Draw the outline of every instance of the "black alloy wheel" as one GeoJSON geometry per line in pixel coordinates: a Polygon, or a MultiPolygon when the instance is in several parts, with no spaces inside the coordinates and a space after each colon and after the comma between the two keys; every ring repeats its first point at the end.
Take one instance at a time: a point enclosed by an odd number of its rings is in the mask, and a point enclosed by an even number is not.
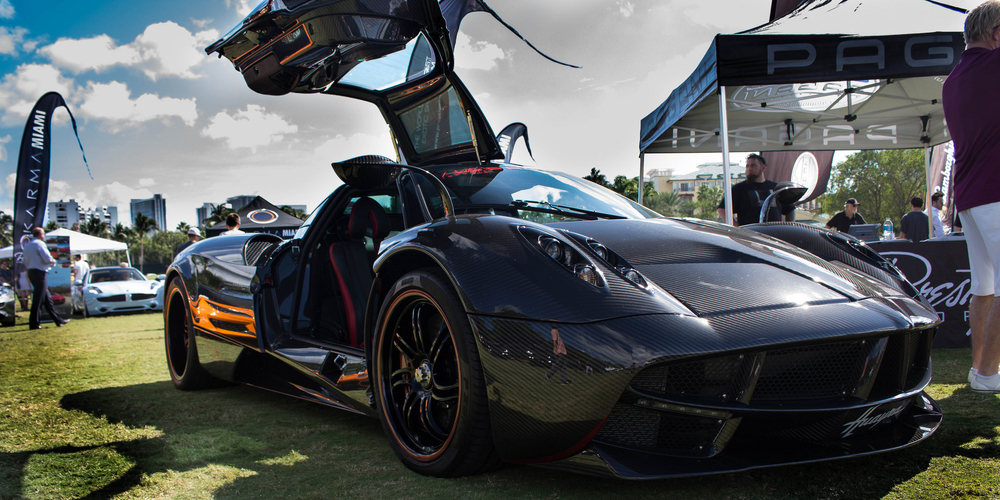
{"type": "Polygon", "coordinates": [[[182,283],[180,278],[174,278],[169,284],[165,295],[164,322],[166,357],[169,370],[173,384],[180,390],[197,390],[213,386],[213,378],[203,370],[199,363],[189,303],[182,283]]]}
{"type": "Polygon", "coordinates": [[[471,328],[458,300],[447,281],[435,270],[421,270],[404,275],[389,291],[382,307],[373,350],[375,393],[380,419],[396,454],[410,468],[422,474],[441,477],[451,477],[478,473],[497,467],[499,460],[492,441],[484,380],[471,328]]]}

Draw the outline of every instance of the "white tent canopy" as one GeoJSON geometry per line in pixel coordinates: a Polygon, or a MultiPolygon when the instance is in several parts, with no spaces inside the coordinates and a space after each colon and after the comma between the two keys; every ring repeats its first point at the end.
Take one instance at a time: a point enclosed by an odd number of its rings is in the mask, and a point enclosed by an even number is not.
{"type": "Polygon", "coordinates": [[[767,24],[738,34],[718,35],[696,70],[657,109],[641,120],[640,154],[678,152],[723,152],[727,222],[732,223],[728,151],[840,150],[914,148],[932,146],[949,140],[940,98],[944,79],[958,61],[964,46],[962,30],[966,14],[951,1],[909,0],[804,0],[794,11],[767,24]]]}
{"type": "MultiPolygon", "coordinates": [[[[101,238],[77,232],[62,228],[46,233],[46,238],[57,236],[69,236],[70,240],[70,252],[73,254],[88,254],[112,251],[118,251],[127,250],[128,246],[124,243],[108,239],[101,238]]],[[[13,246],[9,246],[4,248],[0,249],[0,258],[12,258],[13,246]]]]}

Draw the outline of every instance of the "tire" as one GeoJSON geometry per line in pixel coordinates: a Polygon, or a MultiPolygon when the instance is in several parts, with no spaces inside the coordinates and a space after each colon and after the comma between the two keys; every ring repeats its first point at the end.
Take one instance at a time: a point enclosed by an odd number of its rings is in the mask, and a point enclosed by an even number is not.
{"type": "Polygon", "coordinates": [[[380,312],[373,343],[373,391],[380,420],[394,452],[407,467],[421,474],[439,477],[453,477],[479,473],[495,468],[500,462],[492,440],[486,390],[478,353],[470,325],[450,284],[437,270],[424,269],[403,275],[389,290],[380,312]]]}
{"type": "Polygon", "coordinates": [[[183,285],[180,278],[174,278],[169,285],[167,290],[164,311],[164,323],[166,356],[168,368],[172,381],[176,388],[187,391],[203,389],[215,386],[215,380],[199,364],[197,349],[189,304],[183,285]]]}

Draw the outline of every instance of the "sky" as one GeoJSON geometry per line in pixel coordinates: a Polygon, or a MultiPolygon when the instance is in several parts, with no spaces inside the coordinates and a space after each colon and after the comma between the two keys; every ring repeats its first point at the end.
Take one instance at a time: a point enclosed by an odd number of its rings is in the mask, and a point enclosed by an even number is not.
{"type": "MultiPolygon", "coordinates": [[[[0,0],[0,170],[5,182],[0,192],[0,210],[12,213],[18,151],[26,119],[37,98],[49,91],[60,92],[73,112],[93,178],[89,177],[65,110],[55,112],[49,201],[76,199],[82,208],[117,205],[119,221],[129,225],[129,200],[160,194],[166,199],[167,229],[174,229],[181,221],[196,226],[196,209],[206,202],[216,204],[236,195],[260,195],[276,205],[305,205],[311,211],[340,184],[329,164],[363,154],[394,155],[387,126],[375,106],[348,98],[325,95],[263,96],[251,91],[229,61],[205,54],[204,49],[238,24],[256,3],[249,0],[172,0],[168,2],[123,0],[0,0]]],[[[488,0],[489,5],[533,44],[553,58],[583,67],[577,70],[546,61],[486,13],[471,13],[462,24],[456,49],[456,72],[477,100],[496,133],[513,121],[527,124],[533,160],[520,143],[512,161],[584,177],[595,167],[609,178],[638,175],[639,122],[693,71],[716,34],[740,31],[767,23],[771,0],[488,0]]],[[[644,167],[687,171],[704,162],[721,161],[721,155],[647,155],[644,167]]]]}

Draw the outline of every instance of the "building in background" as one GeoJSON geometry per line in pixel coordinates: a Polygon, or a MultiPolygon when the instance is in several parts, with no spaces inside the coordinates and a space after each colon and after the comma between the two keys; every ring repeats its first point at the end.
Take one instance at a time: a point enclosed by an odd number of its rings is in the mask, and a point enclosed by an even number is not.
{"type": "Polygon", "coordinates": [[[90,218],[97,218],[106,223],[110,229],[118,223],[117,207],[105,205],[92,208],[81,208],[74,198],[67,201],[60,200],[55,202],[49,202],[47,206],[47,221],[54,222],[64,229],[71,229],[76,223],[83,227],[90,218]]]}
{"type": "Polygon", "coordinates": [[[212,214],[214,207],[213,203],[209,203],[205,202],[200,208],[196,208],[196,223],[192,226],[199,227],[205,227],[204,221],[209,218],[212,214]]]}
{"type": "Polygon", "coordinates": [[[154,194],[153,198],[147,199],[130,199],[131,222],[134,225],[136,214],[141,213],[155,221],[157,226],[161,230],[167,230],[166,223],[166,218],[165,199],[159,194],[154,194]]]}
{"type": "Polygon", "coordinates": [[[239,195],[227,198],[226,202],[231,205],[233,210],[238,211],[253,201],[258,195],[239,195]]]}

